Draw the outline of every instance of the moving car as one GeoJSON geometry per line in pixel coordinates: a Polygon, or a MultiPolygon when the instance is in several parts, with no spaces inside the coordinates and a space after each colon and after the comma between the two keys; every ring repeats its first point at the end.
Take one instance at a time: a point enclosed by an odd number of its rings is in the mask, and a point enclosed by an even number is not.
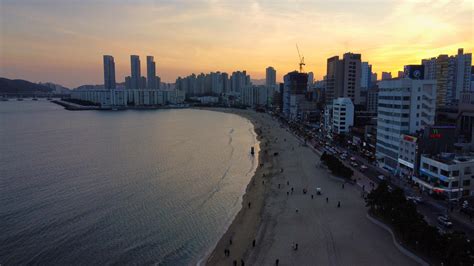
{"type": "Polygon", "coordinates": [[[421,197],[411,196],[407,196],[406,199],[415,203],[416,204],[422,203],[423,201],[421,197]]]}
{"type": "Polygon", "coordinates": [[[447,216],[438,216],[438,218],[437,219],[439,224],[444,226],[444,227],[448,228],[452,226],[452,223],[447,216]]]}

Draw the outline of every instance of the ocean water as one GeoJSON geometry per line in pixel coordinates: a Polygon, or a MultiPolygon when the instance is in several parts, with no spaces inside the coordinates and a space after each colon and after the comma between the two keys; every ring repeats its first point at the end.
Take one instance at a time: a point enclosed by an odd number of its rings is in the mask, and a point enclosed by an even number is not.
{"type": "Polygon", "coordinates": [[[68,111],[46,100],[34,101],[19,101],[0,102],[0,265],[33,264],[63,265],[134,264],[188,265],[196,262],[211,250],[241,207],[241,197],[255,170],[258,160],[249,154],[250,146],[258,144],[252,125],[248,120],[232,114],[188,109],[141,111],[68,111]]]}

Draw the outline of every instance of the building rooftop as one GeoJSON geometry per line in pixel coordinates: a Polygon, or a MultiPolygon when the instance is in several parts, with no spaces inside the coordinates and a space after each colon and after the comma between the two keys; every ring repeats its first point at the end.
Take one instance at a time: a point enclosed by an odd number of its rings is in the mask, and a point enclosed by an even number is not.
{"type": "Polygon", "coordinates": [[[422,156],[445,164],[450,165],[465,163],[474,163],[474,153],[470,152],[472,153],[463,154],[447,153],[443,153],[434,155],[424,154],[422,156]]]}

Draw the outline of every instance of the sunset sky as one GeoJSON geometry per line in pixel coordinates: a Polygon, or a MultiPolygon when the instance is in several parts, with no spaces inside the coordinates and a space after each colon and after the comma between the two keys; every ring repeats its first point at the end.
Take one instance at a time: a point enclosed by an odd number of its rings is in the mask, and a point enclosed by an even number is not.
{"type": "Polygon", "coordinates": [[[109,54],[115,57],[117,82],[122,82],[125,76],[130,74],[130,54],[140,54],[142,65],[142,74],[146,73],[145,55],[154,55],[157,63],[157,73],[165,82],[174,82],[177,76],[185,76],[194,73],[217,71],[247,70],[254,79],[264,78],[266,67],[271,65],[277,69],[277,79],[281,80],[283,74],[298,68],[298,55],[294,44],[298,44],[307,64],[305,70],[314,72],[317,79],[321,79],[326,70],[326,58],[346,52],[362,53],[362,61],[368,61],[376,72],[401,70],[405,64],[419,63],[422,58],[434,57],[441,53],[455,54],[458,48],[464,48],[465,52],[472,52],[474,45],[474,5],[472,0],[407,1],[397,0],[330,0],[300,1],[296,0],[242,1],[196,0],[183,1],[70,0],[66,1],[0,0],[0,76],[33,81],[51,81],[70,87],[86,84],[103,84],[102,55],[109,54]]]}

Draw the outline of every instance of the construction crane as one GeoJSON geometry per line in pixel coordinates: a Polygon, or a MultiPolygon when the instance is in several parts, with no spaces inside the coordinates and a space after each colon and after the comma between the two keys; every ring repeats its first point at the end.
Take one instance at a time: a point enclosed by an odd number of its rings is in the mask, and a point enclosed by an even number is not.
{"type": "Polygon", "coordinates": [[[303,71],[303,66],[305,65],[304,60],[304,56],[302,57],[299,50],[297,43],[296,46],[298,53],[300,61],[299,64],[299,70],[301,74],[303,71]]]}

